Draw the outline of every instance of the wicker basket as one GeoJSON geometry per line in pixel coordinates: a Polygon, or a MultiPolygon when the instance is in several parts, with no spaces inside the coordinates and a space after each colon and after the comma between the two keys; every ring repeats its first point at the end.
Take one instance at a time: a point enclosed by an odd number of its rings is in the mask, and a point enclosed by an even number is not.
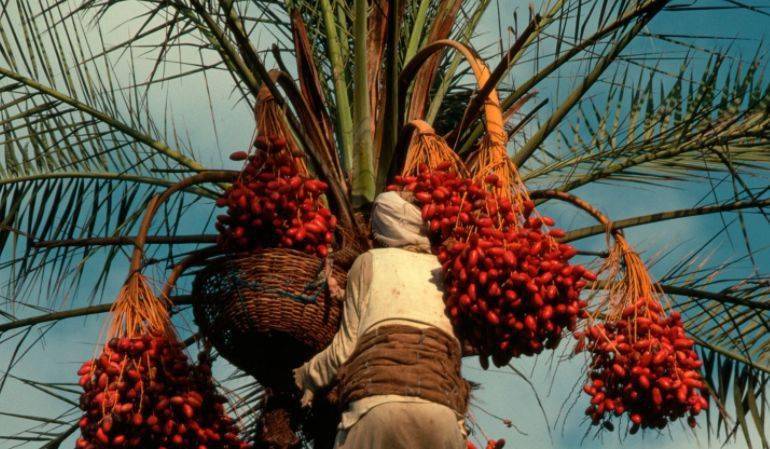
{"type": "MultiPolygon", "coordinates": [[[[218,352],[236,366],[251,374],[263,385],[278,389],[285,388],[292,379],[289,372],[328,345],[338,329],[341,316],[342,300],[330,296],[325,273],[325,260],[296,250],[271,248],[257,250],[248,254],[234,255],[212,260],[196,276],[193,284],[194,310],[195,319],[203,334],[209,338],[218,352]]],[[[347,272],[335,264],[331,273],[338,285],[344,288],[347,272]]]]}

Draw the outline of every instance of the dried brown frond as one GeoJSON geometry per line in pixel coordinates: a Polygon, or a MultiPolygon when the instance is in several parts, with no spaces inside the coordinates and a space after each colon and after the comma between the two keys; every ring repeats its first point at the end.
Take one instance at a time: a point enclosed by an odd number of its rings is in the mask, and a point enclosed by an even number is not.
{"type": "MultiPolygon", "coordinates": [[[[309,38],[306,25],[299,11],[293,10],[291,16],[291,23],[296,59],[298,81],[302,97],[307,106],[306,110],[313,118],[320,131],[322,142],[316,142],[317,146],[324,145],[331,160],[330,165],[334,166],[336,172],[340,171],[340,162],[338,154],[334,149],[334,135],[333,126],[327,108],[327,100],[325,96],[320,75],[313,56],[313,48],[309,38]]],[[[301,121],[303,114],[299,114],[301,121]]]]}
{"type": "MultiPolygon", "coordinates": [[[[430,98],[430,91],[436,78],[437,72],[444,52],[440,52],[430,57],[430,58],[421,68],[412,88],[411,98],[407,115],[409,119],[424,117],[426,107],[430,98]]],[[[449,37],[463,2],[456,0],[452,1],[442,2],[438,9],[436,18],[431,27],[430,33],[426,40],[426,45],[445,39],[449,37]]]]}
{"type": "Polygon", "coordinates": [[[377,119],[385,111],[381,109],[384,80],[383,63],[385,53],[387,34],[387,19],[389,14],[389,10],[391,5],[389,1],[377,0],[372,2],[367,22],[367,52],[368,56],[367,63],[367,82],[369,89],[371,118],[371,129],[373,133],[377,130],[377,119]]]}

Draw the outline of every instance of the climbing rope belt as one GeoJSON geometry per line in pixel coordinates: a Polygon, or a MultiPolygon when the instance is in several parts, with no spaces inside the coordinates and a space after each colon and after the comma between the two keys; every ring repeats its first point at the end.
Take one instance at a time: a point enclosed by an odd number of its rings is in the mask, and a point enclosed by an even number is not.
{"type": "Polygon", "coordinates": [[[365,397],[380,395],[395,395],[416,397],[444,405],[456,411],[460,416],[464,416],[467,410],[470,390],[468,382],[460,376],[461,350],[458,342],[437,328],[420,329],[406,325],[386,325],[367,332],[359,341],[354,353],[338,372],[339,404],[344,408],[350,403],[365,397]]]}

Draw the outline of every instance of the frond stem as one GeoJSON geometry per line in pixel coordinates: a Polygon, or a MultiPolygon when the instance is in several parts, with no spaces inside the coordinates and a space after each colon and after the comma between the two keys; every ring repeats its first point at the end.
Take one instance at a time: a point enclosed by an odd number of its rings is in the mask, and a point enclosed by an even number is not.
{"type": "Polygon", "coordinates": [[[320,4],[324,22],[327,45],[327,50],[332,70],[332,78],[335,89],[335,110],[337,121],[337,132],[340,139],[340,145],[342,149],[344,166],[348,173],[352,173],[353,165],[353,120],[351,112],[351,106],[348,94],[348,87],[345,73],[346,69],[341,54],[341,42],[338,36],[335,17],[329,0],[320,0],[320,4]]]}
{"type": "MultiPolygon", "coordinates": [[[[22,319],[7,323],[0,324],[0,334],[15,329],[64,319],[80,317],[96,314],[106,313],[111,310],[113,303],[90,306],[63,311],[55,312],[28,318],[22,319]]],[[[175,296],[167,298],[175,305],[188,305],[193,303],[193,298],[187,294],[182,296],[175,296]]]]}
{"type": "MultiPolygon", "coordinates": [[[[741,201],[725,204],[705,206],[701,207],[675,210],[646,215],[638,216],[612,222],[613,229],[621,229],[674,219],[743,209],[754,208],[770,207],[770,199],[754,200],[741,201]]],[[[564,238],[559,241],[563,242],[568,242],[603,233],[606,228],[602,225],[596,225],[577,229],[567,232],[564,238]]]]}
{"type": "MultiPolygon", "coordinates": [[[[556,59],[518,87],[507,97],[503,100],[502,105],[503,109],[507,109],[523,96],[530,92],[534,87],[564,64],[570,61],[578,54],[592,45],[596,44],[599,40],[620,29],[630,23],[641,15],[646,14],[653,16],[659,12],[670,0],[654,0],[643,7],[633,11],[622,17],[606,27],[598,31],[584,40],[563,53],[556,59]]],[[[471,146],[481,135],[483,131],[483,124],[477,124],[470,137],[466,140],[461,152],[465,152],[469,150],[471,146]]]]}
{"type": "MultiPolygon", "coordinates": [[[[132,245],[135,243],[137,236],[117,236],[115,237],[97,237],[33,242],[30,246],[34,248],[80,247],[93,246],[117,246],[132,245]]],[[[177,235],[155,236],[147,236],[145,244],[192,244],[217,243],[217,234],[202,234],[200,235],[177,235]]]]}
{"type": "MultiPolygon", "coordinates": [[[[52,172],[46,173],[33,174],[0,179],[0,186],[5,185],[53,179],[97,179],[126,181],[167,187],[175,184],[176,182],[171,180],[142,176],[110,172],[52,172]]],[[[216,195],[203,189],[194,188],[187,191],[203,197],[216,198],[216,195]]]]}
{"type": "Polygon", "coordinates": [[[0,75],[13,79],[37,91],[54,98],[77,109],[82,112],[91,116],[119,131],[150,147],[162,154],[193,170],[198,171],[205,170],[205,167],[193,159],[184,155],[180,152],[171,148],[165,143],[159,140],[154,139],[147,134],[120,121],[106,113],[96,109],[48,86],[42,84],[7,68],[0,67],[0,75]]]}
{"type": "MultiPolygon", "coordinates": [[[[516,167],[521,167],[571,110],[594,84],[604,72],[617,58],[626,47],[656,14],[649,13],[640,17],[629,31],[624,34],[619,40],[582,80],[577,88],[573,90],[567,98],[524,145],[521,149],[516,152],[512,159],[516,167]]],[[[666,1],[659,1],[660,9],[666,1]]]]}

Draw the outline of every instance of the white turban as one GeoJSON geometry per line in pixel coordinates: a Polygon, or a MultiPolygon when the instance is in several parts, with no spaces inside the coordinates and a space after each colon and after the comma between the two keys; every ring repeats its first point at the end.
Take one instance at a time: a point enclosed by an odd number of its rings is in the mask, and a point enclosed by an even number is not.
{"type": "Polygon", "coordinates": [[[418,207],[402,198],[398,192],[391,191],[380,194],[375,199],[371,217],[372,229],[375,239],[380,243],[388,247],[397,247],[413,246],[425,251],[430,251],[430,243],[422,219],[421,211],[418,207]]]}

